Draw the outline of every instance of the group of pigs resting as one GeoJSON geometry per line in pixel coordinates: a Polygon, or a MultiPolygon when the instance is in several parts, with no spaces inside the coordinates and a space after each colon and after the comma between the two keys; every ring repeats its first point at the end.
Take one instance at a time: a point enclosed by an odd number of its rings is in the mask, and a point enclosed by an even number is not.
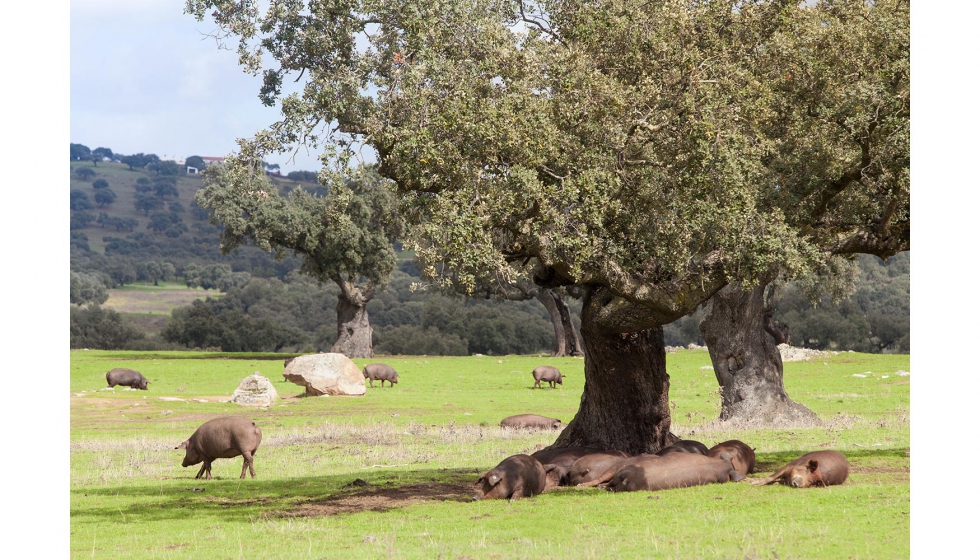
{"type": "MultiPolygon", "coordinates": [[[[630,455],[622,451],[585,447],[552,448],[509,457],[477,479],[479,498],[514,500],[535,495],[560,486],[598,487],[613,491],[650,491],[746,480],[746,475],[754,471],[756,457],[752,448],[738,440],[724,441],[710,448],[697,441],[681,440],[653,454],[630,455]]],[[[195,478],[211,478],[211,463],[218,458],[244,457],[240,478],[245,478],[246,469],[255,478],[254,457],[262,437],[261,429],[248,418],[230,416],[216,418],[205,423],[175,449],[185,449],[184,467],[204,463],[195,478]]],[[[807,453],[767,477],[750,481],[754,486],[778,482],[797,488],[842,484],[848,476],[848,462],[840,452],[827,450],[807,453]]],[[[524,427],[554,429],[561,427],[561,420],[530,414],[523,414],[504,418],[501,427],[524,427]]],[[[148,381],[136,370],[116,368],[105,375],[110,386],[123,385],[146,390],[148,381]]],[[[397,383],[397,373],[387,364],[370,364],[363,369],[364,378],[397,383]]],[[[562,373],[550,366],[540,366],[532,372],[537,388],[543,380],[552,386],[562,383],[562,373]]]]}
{"type": "MultiPolygon", "coordinates": [[[[514,500],[539,494],[558,486],[598,487],[613,491],[650,491],[746,480],[746,475],[754,471],[755,457],[753,449],[739,440],[724,441],[709,449],[702,443],[691,440],[682,440],[653,454],[630,455],[620,450],[605,450],[589,447],[569,447],[544,449],[528,455],[520,454],[509,457],[479,478],[480,494],[476,497],[514,500]]],[[[768,477],[750,481],[754,486],[779,482],[797,488],[842,484],[848,475],[848,465],[845,457],[837,451],[818,451],[803,455],[768,477]]]]}

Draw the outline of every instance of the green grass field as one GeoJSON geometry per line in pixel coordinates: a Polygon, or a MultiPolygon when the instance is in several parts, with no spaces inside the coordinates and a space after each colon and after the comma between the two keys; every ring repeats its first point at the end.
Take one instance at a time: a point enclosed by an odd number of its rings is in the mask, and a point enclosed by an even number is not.
{"type": "Polygon", "coordinates": [[[760,478],[806,451],[837,448],[849,458],[852,474],[842,487],[800,490],[785,487],[726,484],[665,491],[615,494],[595,489],[562,489],[521,501],[471,501],[479,475],[508,456],[552,443],[554,433],[501,430],[500,418],[529,411],[570,421],[577,409],[584,381],[582,359],[525,356],[483,357],[378,357],[400,372],[396,388],[370,388],[364,397],[299,397],[303,389],[282,379],[283,355],[75,351],[71,352],[71,553],[73,557],[173,558],[210,556],[226,558],[902,558],[910,556],[909,423],[910,378],[895,373],[909,368],[909,356],[846,353],[786,364],[785,385],[790,396],[810,407],[826,421],[824,427],[808,429],[732,431],[711,427],[720,405],[707,351],[684,351],[668,354],[674,434],[708,444],[737,437],[756,448],[760,478]],[[240,480],[241,459],[217,460],[210,481],[193,479],[198,467],[180,468],[183,452],[173,449],[207,419],[231,414],[248,416],[263,429],[263,441],[254,461],[259,478],[240,480]],[[282,399],[269,409],[247,408],[225,402],[242,378],[256,371],[272,379],[282,399]],[[104,372],[114,367],[133,367],[151,379],[150,391],[105,390],[104,372]],[[547,362],[569,375],[560,389],[532,390],[531,368],[547,362]]]}

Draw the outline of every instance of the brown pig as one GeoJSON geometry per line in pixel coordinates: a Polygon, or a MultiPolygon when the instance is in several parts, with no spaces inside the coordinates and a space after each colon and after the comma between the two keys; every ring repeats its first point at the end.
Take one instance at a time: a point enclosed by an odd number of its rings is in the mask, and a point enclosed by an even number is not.
{"type": "Polygon", "coordinates": [[[373,380],[381,380],[381,386],[384,387],[384,382],[388,380],[390,388],[394,384],[398,383],[398,374],[390,365],[381,363],[372,363],[365,366],[362,371],[364,378],[368,379],[371,387],[373,387],[373,380]]]}
{"type": "Polygon", "coordinates": [[[552,366],[537,366],[532,372],[535,382],[532,388],[536,387],[543,388],[541,384],[542,381],[548,382],[551,388],[555,388],[555,384],[561,385],[563,376],[558,369],[552,366]]]}
{"type": "Polygon", "coordinates": [[[538,460],[528,455],[519,454],[507,458],[486,473],[477,480],[477,484],[481,484],[481,494],[477,499],[508,499],[512,501],[525,497],[530,497],[544,492],[546,484],[546,476],[542,465],[538,460]]]}
{"type": "Polygon", "coordinates": [[[501,421],[500,426],[506,428],[552,429],[561,429],[561,420],[556,418],[551,418],[533,414],[518,414],[506,418],[501,421]]]}
{"type": "Polygon", "coordinates": [[[670,453],[663,456],[647,456],[620,468],[609,483],[608,490],[617,492],[622,491],[652,491],[742,480],[745,476],[734,469],[730,455],[724,454],[719,458],[689,453],[670,453]]]}
{"type": "Polygon", "coordinates": [[[245,478],[246,468],[250,471],[251,476],[255,479],[254,457],[262,437],[261,431],[254,422],[244,417],[229,416],[212,419],[201,426],[188,439],[174,449],[186,449],[185,457],[182,463],[182,468],[204,462],[195,478],[200,478],[206,473],[206,479],[211,479],[211,464],[215,458],[232,458],[240,455],[243,456],[243,465],[240,478],[245,478]]]}
{"type": "Polygon", "coordinates": [[[571,486],[593,486],[589,482],[602,478],[604,474],[611,470],[614,472],[625,460],[632,457],[628,454],[619,450],[612,450],[586,455],[576,460],[569,468],[563,484],[571,486]]]}
{"type": "Polygon", "coordinates": [[[147,385],[149,382],[141,373],[135,370],[127,368],[114,368],[106,373],[106,378],[109,388],[113,387],[117,385],[124,386],[128,386],[134,389],[148,390],[147,385]]]}
{"type": "Polygon", "coordinates": [[[744,443],[738,440],[729,440],[720,443],[709,449],[707,453],[708,457],[719,457],[724,453],[729,454],[732,458],[732,463],[736,470],[745,475],[754,472],[755,462],[755,457],[754,450],[744,443]]]}
{"type": "Polygon", "coordinates": [[[663,456],[672,453],[689,453],[707,455],[709,448],[700,442],[693,440],[681,440],[658,451],[655,455],[663,456]]]}
{"type": "Polygon", "coordinates": [[[769,477],[751,481],[752,485],[764,485],[777,482],[797,488],[807,488],[813,486],[826,486],[843,484],[848,475],[848,462],[842,454],[836,451],[828,450],[808,453],[792,461],[769,477]]]}

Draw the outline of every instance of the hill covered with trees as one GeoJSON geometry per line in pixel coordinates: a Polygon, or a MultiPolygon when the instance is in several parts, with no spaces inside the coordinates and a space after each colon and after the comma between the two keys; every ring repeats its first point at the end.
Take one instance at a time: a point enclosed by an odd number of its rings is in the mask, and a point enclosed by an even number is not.
{"type": "MultiPolygon", "coordinates": [[[[194,195],[203,185],[200,176],[152,154],[120,155],[107,148],[92,149],[73,143],[70,173],[72,347],[115,348],[207,348],[234,351],[326,351],[336,339],[336,308],[339,289],[297,273],[302,260],[290,255],[277,262],[271,254],[249,245],[225,256],[219,250],[220,228],[208,222],[208,213],[194,202],[194,195]],[[176,281],[225,294],[177,309],[160,336],[147,336],[116,311],[99,307],[108,299],[108,290],[135,283],[151,283],[176,281]]],[[[398,251],[399,265],[388,287],[368,304],[374,349],[381,354],[463,355],[477,353],[498,355],[550,352],[555,342],[548,310],[536,301],[498,301],[457,297],[410,289],[421,277],[410,252],[398,251]]],[[[826,294],[814,302],[805,289],[792,283],[775,288],[771,302],[774,318],[787,327],[791,344],[810,348],[883,352],[909,352],[909,252],[902,252],[885,262],[868,254],[858,256],[853,294],[837,303],[826,294]]],[[[705,315],[702,308],[664,328],[665,342],[670,345],[705,344],[697,325],[705,315]]],[[[301,171],[280,176],[271,168],[269,179],[283,197],[298,187],[318,197],[328,194],[313,172],[301,171]]],[[[574,326],[579,327],[581,302],[565,296],[574,326]]]]}

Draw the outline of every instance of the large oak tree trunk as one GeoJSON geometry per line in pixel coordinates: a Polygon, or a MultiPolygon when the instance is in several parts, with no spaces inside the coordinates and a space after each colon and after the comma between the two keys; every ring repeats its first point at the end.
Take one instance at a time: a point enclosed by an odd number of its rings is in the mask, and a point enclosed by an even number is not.
{"type": "Polygon", "coordinates": [[[720,419],[747,426],[807,426],[820,424],[819,417],[805,406],[790,399],[784,390],[782,359],[774,341],[766,331],[765,317],[764,292],[773,275],[767,275],[753,290],[746,292],[736,285],[730,285],[717,292],[711,299],[711,310],[701,323],[700,329],[709,351],[716,377],[721,388],[722,401],[720,419]]]}
{"type": "Polygon", "coordinates": [[[662,325],[634,332],[621,333],[599,323],[598,316],[604,298],[595,295],[604,288],[595,288],[586,293],[582,315],[582,332],[585,349],[585,386],[578,413],[554,443],[553,447],[574,446],[590,446],[608,449],[617,449],[633,454],[656,452],[677,439],[670,432],[671,423],[668,397],[669,379],[667,372],[662,325]]]}
{"type": "Polygon", "coordinates": [[[356,301],[351,301],[342,294],[338,297],[337,312],[337,321],[338,335],[336,343],[331,347],[330,352],[341,353],[350,358],[373,358],[372,329],[369,323],[368,312],[366,306],[367,302],[358,297],[356,301]]]}

